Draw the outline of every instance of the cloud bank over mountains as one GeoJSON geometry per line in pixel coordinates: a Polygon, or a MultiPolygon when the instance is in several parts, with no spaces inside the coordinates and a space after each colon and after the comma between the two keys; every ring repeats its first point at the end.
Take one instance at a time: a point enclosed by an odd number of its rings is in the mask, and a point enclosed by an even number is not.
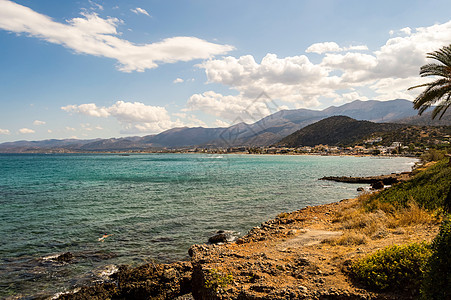
{"type": "Polygon", "coordinates": [[[275,54],[268,53],[259,63],[252,55],[245,55],[237,58],[230,56],[218,59],[211,59],[200,64],[199,67],[205,70],[208,82],[221,84],[239,93],[236,95],[224,95],[211,91],[191,96],[186,105],[191,110],[200,110],[228,120],[234,113],[242,111],[263,91],[281,103],[289,103],[297,107],[317,107],[322,99],[333,99],[334,103],[344,103],[357,99],[366,100],[371,97],[388,100],[398,98],[413,99],[418,91],[407,91],[408,87],[424,82],[418,77],[419,67],[427,63],[426,53],[437,50],[450,43],[451,29],[451,21],[445,23],[416,29],[404,28],[398,31],[399,36],[393,36],[396,32],[391,32],[392,37],[376,51],[370,51],[366,45],[343,47],[334,42],[314,43],[304,52],[322,56],[320,63],[314,63],[305,55],[280,58],[275,54]]]}
{"type": "Polygon", "coordinates": [[[117,101],[116,103],[108,107],[98,107],[96,104],[92,103],[77,105],[69,105],[61,107],[61,109],[67,112],[85,115],[93,117],[104,118],[113,117],[122,125],[122,133],[159,132],[176,127],[182,127],[187,125],[192,126],[205,126],[206,124],[194,117],[184,114],[178,114],[183,120],[182,122],[179,117],[176,121],[172,121],[170,116],[166,108],[159,106],[152,106],[139,102],[131,102],[117,101]]]}

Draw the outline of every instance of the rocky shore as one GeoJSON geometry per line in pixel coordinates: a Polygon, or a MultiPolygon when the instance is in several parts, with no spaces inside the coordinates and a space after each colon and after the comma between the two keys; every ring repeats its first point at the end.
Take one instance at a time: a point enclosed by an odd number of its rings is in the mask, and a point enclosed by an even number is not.
{"type": "Polygon", "coordinates": [[[320,178],[320,180],[326,180],[338,182],[353,183],[372,184],[376,183],[381,182],[385,185],[391,185],[399,182],[408,180],[410,178],[411,172],[403,172],[401,173],[395,173],[387,175],[372,176],[364,177],[355,177],[339,176],[341,177],[329,176],[320,178]]]}
{"type": "Polygon", "coordinates": [[[438,231],[438,223],[426,222],[416,224],[401,224],[388,227],[372,222],[377,218],[385,219],[380,212],[367,216],[358,222],[367,222],[362,227],[362,234],[350,231],[349,219],[344,216],[353,214],[359,204],[360,199],[350,199],[325,205],[304,208],[294,212],[281,214],[276,218],[251,229],[248,234],[231,243],[224,239],[222,245],[212,244],[194,245],[189,249],[190,261],[178,262],[170,264],[148,264],[135,268],[123,266],[110,277],[111,281],[79,289],[74,293],[62,295],[57,299],[228,299],[413,299],[414,295],[404,289],[389,293],[379,293],[367,290],[349,277],[348,270],[352,261],[359,257],[388,245],[399,244],[415,241],[431,240],[438,231]]]}

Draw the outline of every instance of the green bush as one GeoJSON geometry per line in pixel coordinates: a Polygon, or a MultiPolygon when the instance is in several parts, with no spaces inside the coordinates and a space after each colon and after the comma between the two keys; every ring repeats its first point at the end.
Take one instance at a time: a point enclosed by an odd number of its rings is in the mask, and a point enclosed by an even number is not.
{"type": "Polygon", "coordinates": [[[447,166],[448,158],[437,163],[431,167],[415,175],[411,180],[395,185],[391,188],[383,191],[371,197],[367,206],[371,208],[371,200],[377,200],[391,204],[397,207],[406,207],[409,201],[413,200],[421,207],[431,210],[444,207],[445,199],[451,184],[451,167],[447,166]]]}
{"type": "Polygon", "coordinates": [[[423,270],[426,264],[428,257],[432,254],[428,244],[424,243],[413,243],[401,246],[395,245],[387,247],[357,261],[351,265],[351,276],[355,279],[369,288],[378,291],[398,289],[410,289],[417,292],[421,283],[423,270]]]}
{"type": "Polygon", "coordinates": [[[424,153],[420,158],[422,162],[439,161],[445,158],[445,154],[447,154],[447,151],[445,150],[440,150],[432,149],[427,152],[424,153]]]}
{"type": "Polygon", "coordinates": [[[432,243],[432,254],[427,263],[421,293],[423,299],[433,300],[436,299],[451,299],[451,221],[447,218],[442,224],[439,235],[437,235],[432,243]]]}
{"type": "Polygon", "coordinates": [[[204,285],[207,289],[211,290],[216,293],[217,292],[219,288],[223,288],[225,287],[232,282],[233,282],[233,277],[231,274],[227,275],[222,274],[216,269],[210,269],[212,270],[208,270],[207,279],[206,277],[204,285]]]}

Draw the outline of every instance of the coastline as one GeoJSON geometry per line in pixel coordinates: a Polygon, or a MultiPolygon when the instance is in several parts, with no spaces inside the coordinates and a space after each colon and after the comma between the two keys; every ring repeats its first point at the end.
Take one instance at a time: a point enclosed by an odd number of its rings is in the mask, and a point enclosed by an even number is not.
{"type": "Polygon", "coordinates": [[[96,297],[100,299],[110,298],[114,295],[128,298],[176,299],[411,299],[411,295],[387,293],[377,293],[367,290],[350,280],[346,273],[351,261],[385,246],[425,240],[430,241],[438,231],[438,224],[430,223],[401,226],[394,228],[375,228],[369,237],[363,237],[364,241],[332,242],[337,240],[350,239],[349,233],[341,217],[348,212],[353,212],[362,200],[354,198],[317,206],[309,206],[293,212],[280,214],[275,218],[251,229],[249,233],[234,242],[220,245],[193,245],[189,250],[191,261],[180,261],[169,264],[159,264],[151,263],[136,268],[120,267],[118,272],[112,276],[110,281],[90,287],[81,288],[74,294],[60,295],[59,299],[80,299],[96,297]]]}

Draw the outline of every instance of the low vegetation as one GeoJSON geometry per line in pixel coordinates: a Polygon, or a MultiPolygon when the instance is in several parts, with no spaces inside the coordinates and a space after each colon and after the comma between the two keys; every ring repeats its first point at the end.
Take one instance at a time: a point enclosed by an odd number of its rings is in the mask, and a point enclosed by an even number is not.
{"type": "Polygon", "coordinates": [[[357,280],[373,290],[382,291],[386,290],[403,289],[412,290],[419,286],[427,261],[431,254],[431,250],[429,245],[425,243],[412,243],[403,246],[393,245],[380,250],[359,260],[352,264],[351,269],[351,275],[357,280]]]}
{"type": "Polygon", "coordinates": [[[219,288],[223,288],[227,286],[229,284],[233,282],[233,276],[229,274],[225,275],[220,272],[216,269],[212,269],[208,271],[207,279],[206,277],[204,286],[209,290],[215,293],[217,292],[219,288]]]}
{"type": "Polygon", "coordinates": [[[421,286],[421,294],[424,299],[451,299],[451,222],[444,208],[446,199],[451,183],[451,168],[448,164],[448,159],[444,159],[445,152],[434,150],[428,153],[422,158],[427,167],[419,168],[411,180],[395,185],[389,189],[376,193],[365,193],[361,194],[358,201],[351,204],[335,216],[335,221],[344,232],[342,237],[327,241],[330,245],[357,245],[370,239],[375,240],[391,233],[398,234],[408,230],[412,231],[420,225],[437,224],[443,220],[440,232],[432,243],[412,243],[405,245],[392,245],[360,259],[354,262],[350,269],[350,275],[358,282],[373,290],[382,291],[404,288],[413,294],[419,294],[421,286]],[[426,163],[435,160],[441,160],[433,163],[426,163]]]}
{"type": "Polygon", "coordinates": [[[422,285],[421,292],[423,299],[451,299],[451,222],[448,217],[443,223],[440,229],[440,232],[434,240],[432,244],[432,254],[429,258],[426,268],[422,285]]]}
{"type": "Polygon", "coordinates": [[[378,208],[377,204],[382,203],[393,206],[396,208],[403,207],[407,207],[413,200],[417,205],[430,211],[443,208],[444,204],[451,182],[451,170],[446,159],[444,159],[423,171],[419,171],[411,180],[394,186],[381,192],[376,195],[372,196],[366,204],[370,210],[378,208]]]}

